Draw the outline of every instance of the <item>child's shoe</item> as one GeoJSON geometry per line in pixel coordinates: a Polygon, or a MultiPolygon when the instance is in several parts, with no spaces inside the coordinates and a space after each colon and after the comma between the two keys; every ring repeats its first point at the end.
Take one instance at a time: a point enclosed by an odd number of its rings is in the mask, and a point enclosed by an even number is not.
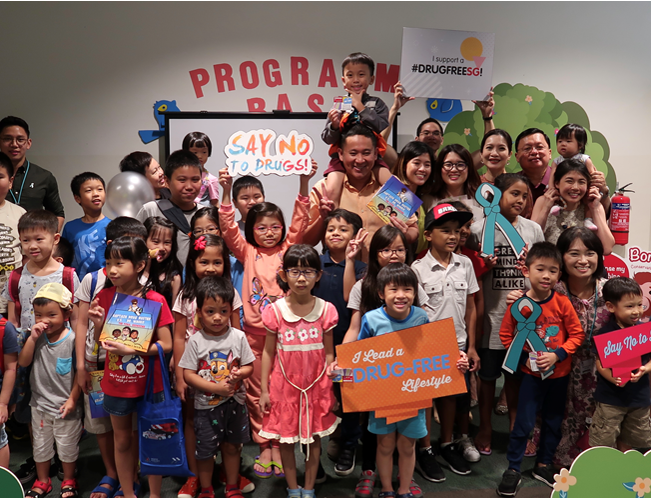
{"type": "Polygon", "coordinates": [[[214,488],[211,486],[207,488],[202,488],[198,498],[215,498],[214,488]]]}
{"type": "Polygon", "coordinates": [[[512,469],[507,469],[504,473],[501,481],[497,489],[497,495],[507,497],[512,497],[516,495],[517,490],[518,486],[521,482],[521,476],[520,472],[512,469]]]}
{"type": "Polygon", "coordinates": [[[244,498],[244,497],[241,490],[237,486],[231,485],[232,486],[227,486],[225,490],[225,498],[244,498]]]}
{"type": "Polygon", "coordinates": [[[200,488],[199,478],[195,476],[189,477],[181,488],[178,493],[178,498],[195,498],[200,488]]]}
{"type": "Polygon", "coordinates": [[[457,442],[463,455],[464,459],[468,462],[474,463],[480,461],[481,456],[474,444],[473,440],[467,435],[461,437],[457,442]]]}
{"type": "Polygon", "coordinates": [[[534,478],[548,485],[549,487],[553,488],[555,483],[554,475],[556,473],[552,464],[540,466],[537,463],[532,471],[532,473],[534,478]]]}
{"type": "Polygon", "coordinates": [[[287,488],[287,493],[288,491],[287,497],[290,498],[302,498],[302,488],[300,487],[296,489],[293,489],[287,488]]]}
{"type": "Polygon", "coordinates": [[[301,494],[302,498],[314,498],[315,496],[315,490],[313,489],[311,490],[301,489],[301,494]]]}
{"type": "Polygon", "coordinates": [[[591,218],[586,218],[584,222],[584,226],[592,231],[597,231],[598,229],[598,227],[596,226],[591,218]]]}
{"type": "Polygon", "coordinates": [[[362,471],[362,472],[355,489],[355,498],[371,498],[373,495],[373,490],[375,483],[376,477],[376,473],[371,470],[362,471]]]}
{"type": "Polygon", "coordinates": [[[378,496],[378,498],[396,498],[397,496],[396,492],[392,491],[389,491],[385,492],[381,491],[378,496]]]}

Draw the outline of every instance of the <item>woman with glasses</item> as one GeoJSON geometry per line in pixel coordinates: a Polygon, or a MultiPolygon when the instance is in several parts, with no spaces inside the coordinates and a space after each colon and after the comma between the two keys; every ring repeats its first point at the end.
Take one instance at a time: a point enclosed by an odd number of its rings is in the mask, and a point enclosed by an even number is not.
{"type": "Polygon", "coordinates": [[[442,148],[435,163],[433,174],[434,185],[428,199],[424,201],[426,213],[436,204],[443,201],[460,201],[469,207],[473,213],[475,221],[482,221],[484,214],[482,208],[475,200],[475,192],[481,183],[471,155],[467,149],[458,144],[451,144],[442,148]]]}

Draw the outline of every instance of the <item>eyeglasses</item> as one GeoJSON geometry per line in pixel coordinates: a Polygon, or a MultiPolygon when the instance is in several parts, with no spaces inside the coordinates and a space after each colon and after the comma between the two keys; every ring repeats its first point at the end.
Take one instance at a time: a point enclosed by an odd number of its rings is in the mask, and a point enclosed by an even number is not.
{"type": "Polygon", "coordinates": [[[14,141],[20,146],[24,146],[29,138],[21,137],[16,138],[12,137],[2,137],[0,140],[4,145],[11,145],[14,141]]]}
{"type": "Polygon", "coordinates": [[[315,279],[318,273],[316,269],[307,269],[301,270],[297,268],[292,268],[290,269],[286,269],[285,272],[287,276],[293,279],[297,279],[302,275],[307,279],[315,279]]]}
{"type": "Polygon", "coordinates": [[[454,163],[450,162],[444,162],[442,166],[444,171],[453,171],[451,170],[455,169],[458,171],[463,171],[467,168],[467,164],[463,162],[454,163]]]}
{"type": "Polygon", "coordinates": [[[267,233],[270,230],[275,233],[281,232],[283,230],[283,226],[279,225],[273,225],[271,226],[260,226],[254,227],[254,229],[258,234],[263,235],[267,233]]]}
{"type": "Polygon", "coordinates": [[[202,228],[198,228],[193,230],[192,234],[197,237],[206,233],[214,234],[218,232],[219,228],[215,226],[208,226],[210,227],[202,228]]]}
{"type": "Polygon", "coordinates": [[[395,254],[398,256],[403,256],[407,253],[405,248],[393,249],[386,248],[378,251],[378,254],[382,255],[383,257],[388,258],[395,254]]]}
{"type": "Polygon", "coordinates": [[[442,136],[440,132],[438,131],[431,132],[429,131],[423,131],[418,135],[426,137],[429,136],[440,137],[442,136]]]}
{"type": "Polygon", "coordinates": [[[537,152],[537,153],[545,151],[548,147],[542,144],[541,144],[534,146],[527,146],[522,149],[522,150],[525,154],[529,154],[533,151],[537,152]]]}

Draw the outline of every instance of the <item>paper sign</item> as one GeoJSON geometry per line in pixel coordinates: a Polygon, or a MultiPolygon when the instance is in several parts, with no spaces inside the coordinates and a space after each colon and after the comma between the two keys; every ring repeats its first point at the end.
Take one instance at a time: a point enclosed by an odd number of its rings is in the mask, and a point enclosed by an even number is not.
{"type": "Polygon", "coordinates": [[[634,358],[640,357],[651,352],[651,343],[650,338],[651,324],[648,322],[635,326],[622,329],[593,337],[602,366],[606,368],[619,367],[621,363],[634,358]]]}
{"type": "Polygon", "coordinates": [[[379,191],[368,204],[369,209],[381,218],[386,223],[390,223],[391,217],[396,217],[406,223],[412,215],[416,212],[423,202],[405,185],[393,175],[382,187],[379,191]]]}
{"type": "Polygon", "coordinates": [[[400,73],[400,80],[407,96],[433,98],[472,100],[484,100],[492,85],[492,72],[494,49],[494,33],[489,33],[403,27],[403,31],[400,73]]]}
{"type": "Polygon", "coordinates": [[[419,408],[429,406],[433,398],[466,392],[465,376],[455,367],[459,354],[453,320],[449,318],[396,332],[337,346],[337,355],[339,368],[353,368],[353,382],[341,384],[343,412],[356,412],[392,410],[387,414],[403,416],[393,421],[403,420],[414,416],[419,408]]]}
{"type": "Polygon", "coordinates": [[[268,129],[238,131],[232,134],[224,148],[226,159],[226,165],[231,176],[242,175],[251,175],[255,176],[273,174],[281,176],[308,174],[311,170],[311,155],[314,149],[313,140],[307,135],[301,134],[294,130],[290,131],[288,135],[277,135],[275,131],[268,129]]]}

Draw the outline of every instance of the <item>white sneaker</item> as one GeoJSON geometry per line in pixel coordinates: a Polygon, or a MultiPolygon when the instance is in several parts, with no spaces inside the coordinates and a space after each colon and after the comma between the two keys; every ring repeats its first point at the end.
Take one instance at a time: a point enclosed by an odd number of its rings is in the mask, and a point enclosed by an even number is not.
{"type": "Polygon", "coordinates": [[[479,461],[481,457],[480,453],[476,448],[472,439],[467,436],[462,436],[457,442],[462,452],[464,459],[468,462],[474,463],[479,461]]]}

